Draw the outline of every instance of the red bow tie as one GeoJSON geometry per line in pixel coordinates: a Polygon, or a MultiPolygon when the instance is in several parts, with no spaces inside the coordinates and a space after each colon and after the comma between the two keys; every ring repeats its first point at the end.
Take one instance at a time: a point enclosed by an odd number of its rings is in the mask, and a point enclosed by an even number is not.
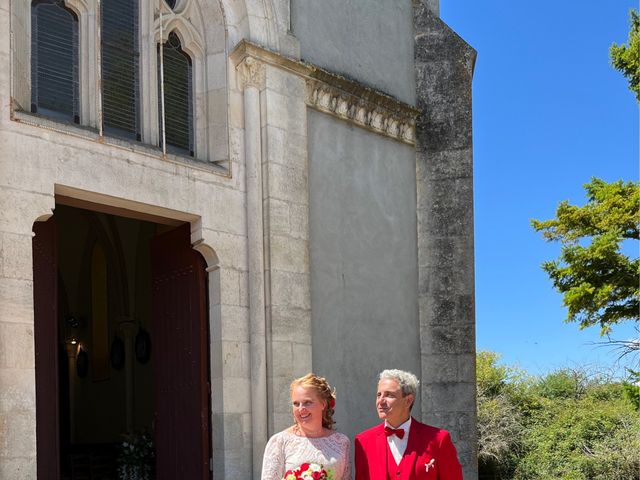
{"type": "Polygon", "coordinates": [[[403,438],[405,433],[404,429],[401,428],[395,429],[385,425],[384,429],[385,435],[388,437],[394,435],[396,435],[399,439],[403,438]]]}

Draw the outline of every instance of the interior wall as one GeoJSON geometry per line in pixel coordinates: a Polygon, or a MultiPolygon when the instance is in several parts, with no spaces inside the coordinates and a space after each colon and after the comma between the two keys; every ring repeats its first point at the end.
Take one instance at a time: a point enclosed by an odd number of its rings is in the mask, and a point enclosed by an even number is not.
{"type": "MultiPolygon", "coordinates": [[[[149,241],[155,232],[154,224],[57,205],[55,212],[59,238],[59,270],[66,295],[66,302],[61,302],[59,313],[62,337],[67,345],[73,336],[89,356],[89,367],[86,377],[80,378],[75,370],[69,371],[71,403],[75,412],[71,432],[73,443],[84,444],[118,442],[126,431],[125,369],[116,369],[109,361],[108,379],[94,379],[92,358],[93,344],[91,317],[92,313],[91,296],[91,253],[96,241],[110,245],[103,245],[107,256],[108,279],[108,344],[110,349],[116,335],[125,340],[119,325],[123,320],[133,320],[152,334],[150,310],[151,300],[149,241]],[[65,320],[71,314],[81,322],[78,328],[70,328],[65,320]],[[117,271],[121,268],[123,277],[119,278],[117,271]]],[[[135,402],[134,403],[135,429],[150,428],[153,415],[154,386],[153,379],[153,344],[151,360],[146,364],[134,361],[135,402]]]]}
{"type": "MultiPolygon", "coordinates": [[[[387,368],[399,368],[411,371],[420,376],[420,350],[418,315],[415,156],[413,148],[340,121],[321,113],[309,110],[309,170],[311,293],[313,353],[313,368],[316,373],[324,375],[337,390],[337,429],[351,436],[378,423],[375,407],[375,396],[378,372],[387,368]]],[[[420,418],[420,400],[416,399],[415,414],[420,418]]]]}

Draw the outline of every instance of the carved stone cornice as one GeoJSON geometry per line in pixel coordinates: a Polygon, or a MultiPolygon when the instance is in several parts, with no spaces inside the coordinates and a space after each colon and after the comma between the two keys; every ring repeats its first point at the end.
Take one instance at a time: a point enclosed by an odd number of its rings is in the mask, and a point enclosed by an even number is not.
{"type": "Polygon", "coordinates": [[[306,95],[304,100],[308,106],[372,131],[411,145],[415,145],[415,120],[420,112],[414,107],[398,100],[391,96],[355,81],[325,70],[315,65],[289,58],[247,41],[243,40],[231,52],[230,57],[240,71],[240,66],[250,59],[257,63],[277,67],[304,78],[306,82],[306,95]]]}
{"type": "Polygon", "coordinates": [[[316,80],[308,79],[307,84],[306,104],[313,108],[344,120],[352,122],[359,126],[409,144],[415,144],[415,113],[413,109],[401,108],[390,108],[378,102],[369,100],[362,95],[350,94],[335,85],[316,80]]]}
{"type": "Polygon", "coordinates": [[[263,62],[252,57],[246,57],[235,67],[239,75],[239,80],[241,88],[254,87],[260,90],[265,88],[265,66],[263,62]]]}

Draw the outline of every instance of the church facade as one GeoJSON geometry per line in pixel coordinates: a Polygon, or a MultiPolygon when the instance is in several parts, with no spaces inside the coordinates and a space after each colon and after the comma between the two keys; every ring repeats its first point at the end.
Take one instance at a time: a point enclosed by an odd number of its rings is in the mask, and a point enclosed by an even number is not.
{"type": "Polygon", "coordinates": [[[311,370],[326,377],[337,390],[336,427],[351,437],[376,423],[375,392],[378,372],[388,367],[414,371],[422,381],[413,416],[450,431],[468,479],[476,478],[475,344],[471,90],[475,52],[440,19],[438,0],[32,0],[0,0],[0,203],[0,479],[117,478],[116,466],[122,463],[122,442],[149,442],[155,478],[258,479],[267,437],[291,424],[288,383],[311,370]]]}

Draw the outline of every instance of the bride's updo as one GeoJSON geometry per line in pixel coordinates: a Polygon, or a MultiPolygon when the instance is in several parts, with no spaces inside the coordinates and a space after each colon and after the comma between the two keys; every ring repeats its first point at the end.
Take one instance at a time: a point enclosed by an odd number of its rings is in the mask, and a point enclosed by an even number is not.
{"type": "Polygon", "coordinates": [[[298,386],[308,389],[314,390],[317,396],[326,403],[326,407],[323,412],[322,424],[324,428],[333,429],[334,422],[333,417],[334,412],[336,395],[335,394],[335,389],[331,387],[324,377],[320,377],[313,373],[308,374],[295,380],[290,384],[290,392],[292,393],[294,388],[298,386]]]}

